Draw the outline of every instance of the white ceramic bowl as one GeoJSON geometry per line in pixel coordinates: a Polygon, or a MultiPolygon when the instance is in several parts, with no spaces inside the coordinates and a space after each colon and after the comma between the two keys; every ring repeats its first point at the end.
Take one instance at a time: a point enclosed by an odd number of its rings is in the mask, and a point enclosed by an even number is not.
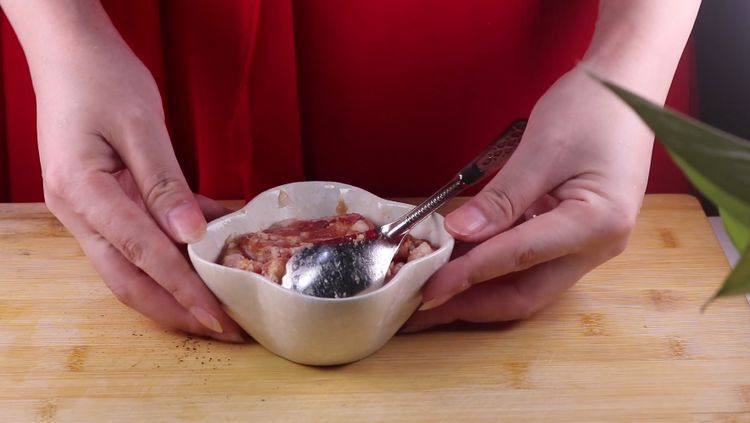
{"type": "Polygon", "coordinates": [[[368,356],[384,345],[418,307],[421,300],[420,290],[429,277],[449,259],[453,246],[453,238],[444,230],[442,217],[436,214],[413,229],[412,235],[429,241],[439,248],[434,253],[408,263],[384,286],[378,290],[361,296],[337,299],[311,297],[290,291],[257,274],[215,264],[227,237],[262,230],[274,223],[291,217],[309,219],[333,215],[342,200],[349,212],[362,214],[377,224],[387,223],[409,210],[411,205],[385,200],[359,188],[333,182],[298,182],[271,189],[257,196],[240,210],[211,222],[206,236],[199,242],[187,246],[190,257],[198,273],[223,304],[230,316],[255,339],[271,351],[294,362],[313,365],[329,365],[349,363],[368,356]]]}
{"type": "Polygon", "coordinates": [[[410,209],[411,205],[385,200],[356,187],[332,182],[301,182],[281,186],[261,193],[240,210],[211,222],[206,236],[199,242],[189,245],[188,252],[197,272],[222,303],[232,318],[256,340],[271,351],[294,362],[311,365],[334,365],[352,362],[370,355],[386,343],[417,308],[421,300],[420,289],[429,277],[449,259],[454,243],[453,239],[444,229],[442,216],[436,214],[419,225],[411,232],[414,236],[428,240],[439,248],[434,253],[408,263],[383,288],[364,295],[341,299],[318,298],[299,294],[286,289],[257,274],[224,266],[214,263],[229,236],[262,230],[278,221],[289,218],[313,219],[335,214],[339,202],[343,201],[349,212],[361,213],[377,224],[387,223],[410,209]]]}

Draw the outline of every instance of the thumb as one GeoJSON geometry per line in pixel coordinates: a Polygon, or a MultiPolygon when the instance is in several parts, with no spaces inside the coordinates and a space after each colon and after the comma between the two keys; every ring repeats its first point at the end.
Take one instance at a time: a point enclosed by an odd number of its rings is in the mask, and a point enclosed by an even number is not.
{"type": "Polygon", "coordinates": [[[168,133],[164,123],[157,120],[154,124],[147,123],[125,130],[126,134],[117,146],[118,152],[132,174],[150,213],[167,233],[177,242],[189,243],[198,241],[206,231],[206,221],[200,208],[182,173],[172,148],[168,133]]]}
{"type": "Polygon", "coordinates": [[[539,166],[532,166],[534,159],[533,154],[526,153],[523,141],[518,149],[506,164],[480,192],[463,205],[446,216],[445,226],[449,233],[459,240],[471,242],[481,242],[511,227],[536,200],[541,197],[554,187],[545,173],[529,172],[539,166]]]}

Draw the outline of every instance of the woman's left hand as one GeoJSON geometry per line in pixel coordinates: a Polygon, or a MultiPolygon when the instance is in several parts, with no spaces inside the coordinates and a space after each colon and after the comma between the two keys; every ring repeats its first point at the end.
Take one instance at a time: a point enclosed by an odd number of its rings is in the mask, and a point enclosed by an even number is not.
{"type": "Polygon", "coordinates": [[[423,305],[404,326],[403,331],[412,332],[455,321],[490,322],[527,318],[550,303],[589,271],[623,251],[639,210],[647,181],[653,137],[645,125],[617,98],[579,67],[562,76],[540,99],[532,111],[524,137],[511,159],[477,196],[446,217],[446,229],[459,241],[478,244],[469,251],[446,264],[427,283],[423,291],[423,305]]]}

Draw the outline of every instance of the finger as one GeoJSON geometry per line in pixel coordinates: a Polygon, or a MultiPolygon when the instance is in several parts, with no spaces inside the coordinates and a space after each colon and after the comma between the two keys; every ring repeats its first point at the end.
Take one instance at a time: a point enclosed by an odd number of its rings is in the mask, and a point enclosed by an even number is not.
{"type": "Polygon", "coordinates": [[[464,255],[448,263],[442,268],[428,281],[423,290],[424,302],[420,310],[426,310],[439,306],[472,285],[515,272],[527,269],[538,264],[577,252],[589,246],[589,240],[592,236],[590,222],[584,208],[579,206],[574,202],[563,202],[554,210],[531,219],[478,245],[464,255]]]}
{"type": "Polygon", "coordinates": [[[216,201],[212,199],[196,193],[194,196],[198,205],[201,210],[207,221],[211,221],[218,218],[223,216],[232,212],[233,211],[229,209],[216,201]]]}
{"type": "Polygon", "coordinates": [[[550,195],[544,195],[538,199],[524,212],[523,217],[524,221],[531,219],[543,214],[551,211],[555,209],[559,205],[561,201],[554,197],[550,195]]]}
{"type": "MultiPolygon", "coordinates": [[[[128,169],[124,169],[113,174],[126,196],[145,210],[149,210],[148,209],[134,180],[131,173],[128,169]]],[[[211,199],[200,194],[194,193],[193,195],[206,220],[212,220],[227,214],[232,211],[219,203],[211,199]]]]}
{"type": "Polygon", "coordinates": [[[123,130],[122,134],[113,141],[117,146],[117,150],[133,177],[150,212],[161,226],[175,241],[189,243],[198,241],[205,232],[206,222],[195,198],[184,177],[174,154],[166,127],[159,119],[139,119],[123,130]]]}
{"type": "Polygon", "coordinates": [[[553,154],[539,155],[527,138],[533,134],[533,124],[530,120],[528,129],[515,153],[492,180],[475,196],[465,204],[445,217],[445,227],[455,238],[465,241],[482,241],[512,226],[532,203],[555,188],[560,181],[555,180],[552,173],[553,166],[546,165],[541,161],[554,159],[553,154]]]}
{"type": "Polygon", "coordinates": [[[176,246],[159,228],[151,218],[122,193],[117,182],[112,175],[100,172],[95,172],[86,175],[83,181],[79,181],[70,202],[75,208],[76,213],[84,217],[94,231],[102,235],[131,263],[141,269],[166,290],[203,325],[220,334],[226,328],[234,326],[234,322],[224,313],[216,299],[189,265],[176,246]]]}
{"type": "Polygon", "coordinates": [[[243,342],[242,330],[235,325],[220,333],[209,330],[201,324],[176,301],[170,294],[144,273],[127,261],[112,245],[99,235],[82,219],[66,207],[62,206],[59,198],[50,201],[58,207],[54,207],[56,216],[75,237],[108,287],[121,302],[160,324],[167,327],[231,342],[243,342]]]}
{"type": "Polygon", "coordinates": [[[124,194],[132,201],[138,205],[138,207],[147,212],[149,212],[138,187],[135,182],[131,173],[127,168],[123,169],[111,175],[116,179],[124,194]]]}
{"type": "Polygon", "coordinates": [[[573,255],[550,261],[525,271],[505,276],[489,282],[475,286],[455,297],[441,306],[427,311],[417,311],[401,329],[405,332],[414,332],[432,327],[457,321],[476,322],[499,322],[527,318],[551,303],[562,293],[574,284],[598,263],[590,258],[582,255],[573,255]]]}
{"type": "Polygon", "coordinates": [[[165,290],[146,274],[138,269],[130,263],[110,244],[102,237],[95,234],[78,240],[84,251],[108,287],[120,302],[158,323],[166,327],[213,338],[224,341],[242,343],[244,340],[238,327],[227,327],[221,334],[208,329],[184,308],[165,290]]]}

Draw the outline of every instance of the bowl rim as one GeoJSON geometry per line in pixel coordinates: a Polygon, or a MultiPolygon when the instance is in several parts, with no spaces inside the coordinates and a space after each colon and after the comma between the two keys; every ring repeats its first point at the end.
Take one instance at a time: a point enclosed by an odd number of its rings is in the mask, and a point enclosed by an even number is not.
{"type": "Polygon", "coordinates": [[[293,291],[282,286],[257,273],[225,266],[206,259],[195,251],[194,245],[200,243],[208,236],[210,231],[219,226],[225,221],[249,215],[246,210],[253,202],[258,201],[260,197],[274,191],[280,190],[292,185],[329,185],[338,189],[353,189],[361,191],[374,197],[379,201],[392,205],[415,207],[411,204],[385,199],[374,194],[362,188],[343,183],[331,181],[297,181],[270,188],[259,193],[238,210],[208,222],[206,232],[203,238],[197,242],[188,244],[187,249],[191,261],[197,261],[212,268],[230,272],[256,282],[270,285],[284,295],[294,295],[309,300],[313,300],[326,303],[335,303],[340,304],[364,301],[378,294],[382,294],[397,285],[400,279],[398,274],[405,275],[401,271],[407,267],[411,268],[426,260],[431,259],[445,250],[452,249],[455,242],[454,238],[448,233],[443,224],[443,216],[435,212],[430,218],[437,217],[438,229],[442,235],[447,236],[447,241],[433,252],[420,258],[406,263],[392,279],[381,287],[365,294],[341,298],[317,297],[293,291]]]}

